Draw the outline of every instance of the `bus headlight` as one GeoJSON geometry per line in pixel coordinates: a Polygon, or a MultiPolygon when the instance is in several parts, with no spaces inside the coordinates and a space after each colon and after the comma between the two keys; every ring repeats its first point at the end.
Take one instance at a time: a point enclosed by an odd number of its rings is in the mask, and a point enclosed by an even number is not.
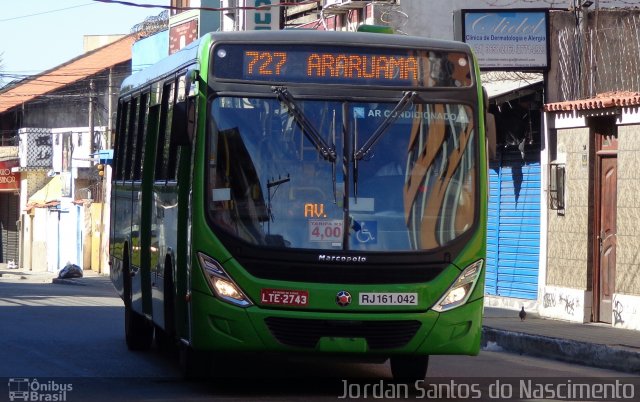
{"type": "Polygon", "coordinates": [[[242,291],[238,285],[231,279],[219,263],[212,258],[202,253],[198,253],[199,262],[211,289],[218,298],[231,304],[242,307],[247,307],[253,304],[242,291]]]}
{"type": "Polygon", "coordinates": [[[479,260],[468,266],[463,271],[456,280],[432,308],[434,310],[438,312],[444,312],[465,304],[473,291],[482,271],[484,260],[479,260]]]}

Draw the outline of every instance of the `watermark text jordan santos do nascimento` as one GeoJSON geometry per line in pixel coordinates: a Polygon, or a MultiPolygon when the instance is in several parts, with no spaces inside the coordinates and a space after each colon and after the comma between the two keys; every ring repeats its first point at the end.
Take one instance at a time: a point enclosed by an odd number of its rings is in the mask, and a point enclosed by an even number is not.
{"type": "Polygon", "coordinates": [[[508,400],[513,399],[593,400],[633,400],[636,396],[634,382],[611,378],[588,378],[562,379],[552,378],[520,379],[516,378],[500,379],[492,378],[482,379],[478,378],[476,382],[459,379],[446,379],[418,380],[413,383],[400,383],[382,380],[365,383],[342,380],[342,392],[337,399],[484,399],[508,400]]]}

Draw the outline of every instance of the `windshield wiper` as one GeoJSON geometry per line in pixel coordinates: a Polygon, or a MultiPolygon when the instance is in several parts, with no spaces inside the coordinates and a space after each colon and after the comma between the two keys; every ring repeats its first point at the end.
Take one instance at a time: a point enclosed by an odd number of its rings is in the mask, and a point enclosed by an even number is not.
{"type": "Polygon", "coordinates": [[[362,160],[365,156],[378,141],[386,131],[389,126],[394,123],[407,108],[411,105],[413,100],[417,95],[417,93],[413,91],[406,91],[403,96],[391,112],[366,142],[354,155],[354,162],[362,160]]]}
{"type": "Polygon", "coordinates": [[[329,146],[311,123],[306,117],[289,92],[286,87],[272,87],[272,91],[276,94],[279,101],[287,106],[290,113],[298,124],[302,129],[304,133],[324,159],[333,162],[337,160],[335,148],[329,146]]]}
{"type": "MultiPolygon", "coordinates": [[[[334,204],[337,204],[337,178],[336,163],[332,163],[332,185],[334,201],[334,204]]],[[[331,147],[335,150],[336,142],[336,114],[334,109],[333,113],[331,125],[331,135],[332,143],[331,147]]]]}

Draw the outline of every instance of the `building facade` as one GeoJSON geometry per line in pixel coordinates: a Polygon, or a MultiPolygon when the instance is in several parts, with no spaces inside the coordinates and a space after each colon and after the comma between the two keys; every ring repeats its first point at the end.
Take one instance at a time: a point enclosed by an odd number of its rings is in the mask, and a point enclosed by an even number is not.
{"type": "MultiPolygon", "coordinates": [[[[131,48],[136,36],[130,35],[116,39],[107,45],[89,51],[61,65],[44,72],[10,84],[0,90],[0,162],[4,167],[3,172],[11,172],[14,176],[2,180],[16,182],[16,186],[0,188],[0,219],[2,223],[2,261],[30,270],[56,272],[70,262],[85,268],[101,269],[101,262],[91,268],[91,259],[84,254],[92,249],[91,232],[97,227],[87,220],[93,215],[94,221],[102,216],[91,204],[102,205],[104,200],[103,181],[97,173],[95,153],[110,146],[112,120],[115,116],[117,93],[122,80],[131,73],[131,48]],[[36,197],[41,189],[46,195],[44,199],[36,197]]],[[[106,250],[107,243],[105,238],[97,251],[106,250]]]]}
{"type": "Polygon", "coordinates": [[[640,236],[637,228],[640,223],[640,177],[638,166],[640,159],[640,112],[640,92],[613,92],[582,100],[546,104],[549,143],[554,144],[549,179],[550,207],[548,211],[547,275],[542,298],[541,315],[579,322],[604,322],[616,327],[640,330],[640,255],[638,251],[640,236]]]}

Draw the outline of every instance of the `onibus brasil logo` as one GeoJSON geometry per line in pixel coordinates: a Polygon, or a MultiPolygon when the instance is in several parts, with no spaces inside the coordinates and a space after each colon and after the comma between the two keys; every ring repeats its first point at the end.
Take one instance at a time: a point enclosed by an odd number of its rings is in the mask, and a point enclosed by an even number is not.
{"type": "Polygon", "coordinates": [[[26,401],[55,401],[59,402],[66,401],[68,393],[73,390],[73,384],[61,383],[51,380],[45,382],[41,382],[36,379],[22,378],[10,378],[8,382],[9,394],[9,398],[12,402],[17,400],[26,401]]]}

